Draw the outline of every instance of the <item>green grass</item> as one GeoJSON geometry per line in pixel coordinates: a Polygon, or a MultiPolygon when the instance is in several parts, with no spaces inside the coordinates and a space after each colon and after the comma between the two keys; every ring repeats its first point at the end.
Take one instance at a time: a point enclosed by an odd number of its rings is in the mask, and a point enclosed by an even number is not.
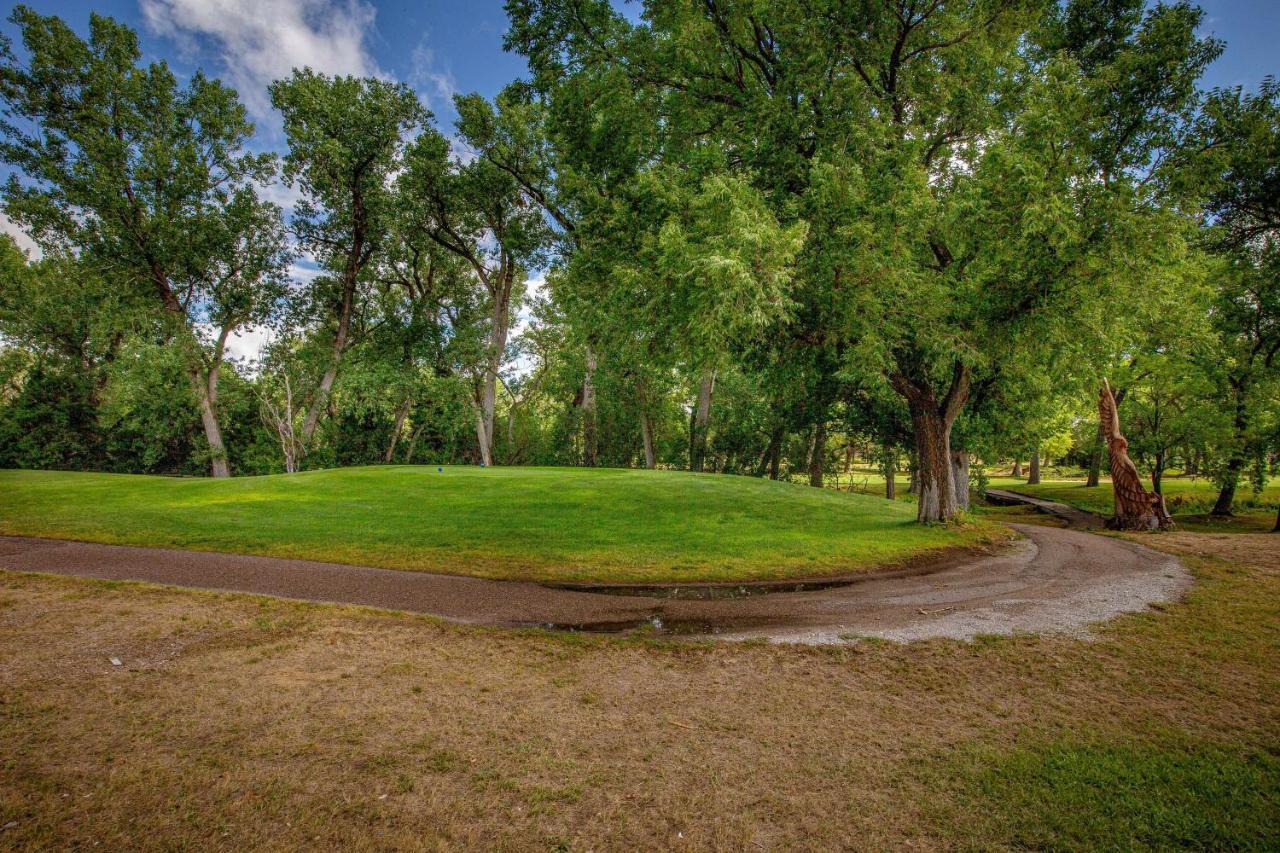
{"type": "MultiPolygon", "coordinates": [[[[1007,489],[1061,502],[1105,516],[1113,513],[1113,491],[1109,480],[1104,479],[1098,487],[1086,487],[1081,479],[1057,480],[1044,479],[1038,486],[1028,486],[1024,478],[992,477],[990,487],[1007,489]]],[[[1217,498],[1218,488],[1211,480],[1203,478],[1165,477],[1162,487],[1171,516],[1198,515],[1209,512],[1217,498]]],[[[1280,481],[1274,481],[1257,496],[1243,483],[1236,493],[1236,511],[1252,509],[1275,509],[1280,502],[1280,481]]]]}
{"type": "Polygon", "coordinates": [[[880,498],[744,477],[619,469],[577,469],[392,466],[342,469],[224,480],[40,471],[0,471],[0,533],[281,556],[509,579],[646,582],[751,580],[824,575],[875,568],[948,546],[977,544],[999,534],[996,526],[982,523],[950,528],[917,526],[913,506],[880,498]]]}
{"type": "Polygon", "coordinates": [[[961,802],[982,802],[987,808],[963,815],[976,832],[1016,849],[1053,850],[1112,849],[1268,849],[1280,824],[1280,758],[1264,750],[1204,744],[1183,748],[1125,743],[1086,744],[1056,742],[1008,751],[978,750],[932,769],[933,774],[948,775],[963,793],[961,802]]]}

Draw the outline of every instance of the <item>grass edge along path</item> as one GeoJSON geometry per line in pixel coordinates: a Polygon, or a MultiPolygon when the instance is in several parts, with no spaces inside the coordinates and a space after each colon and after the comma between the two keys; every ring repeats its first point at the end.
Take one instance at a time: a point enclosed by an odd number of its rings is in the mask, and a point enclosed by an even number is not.
{"type": "Polygon", "coordinates": [[[829,576],[899,565],[945,548],[985,546],[1007,537],[1006,528],[984,521],[946,527],[917,526],[912,504],[746,477],[623,469],[377,466],[225,480],[45,471],[0,471],[0,534],[249,554],[513,580],[572,582],[730,582],[829,576]]]}

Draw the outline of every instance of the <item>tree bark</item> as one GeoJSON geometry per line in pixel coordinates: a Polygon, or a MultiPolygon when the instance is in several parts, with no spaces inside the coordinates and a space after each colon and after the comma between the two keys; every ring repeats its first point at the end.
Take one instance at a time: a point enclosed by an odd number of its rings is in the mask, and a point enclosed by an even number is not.
{"type": "Polygon", "coordinates": [[[809,484],[813,487],[821,488],[823,484],[824,467],[826,443],[826,418],[821,418],[815,423],[809,461],[809,484]]]}
{"type": "Polygon", "coordinates": [[[384,461],[389,464],[393,461],[394,455],[403,427],[404,422],[411,406],[411,400],[407,397],[397,408],[394,421],[392,433],[388,448],[385,454],[384,461]]]}
{"type": "Polygon", "coordinates": [[[322,377],[303,423],[302,438],[304,445],[310,445],[321,415],[327,408],[332,387],[347,344],[354,302],[355,284],[354,279],[344,285],[338,328],[336,333],[330,361],[322,377]]]}
{"type": "Polygon", "coordinates": [[[969,454],[963,450],[951,450],[951,457],[952,474],[956,505],[961,510],[968,511],[970,507],[970,497],[969,454]]]}
{"type": "Polygon", "coordinates": [[[1094,448],[1091,452],[1086,485],[1088,487],[1097,487],[1100,482],[1100,476],[1104,446],[1104,438],[1103,427],[1099,424],[1096,435],[1094,448]]]}
{"type": "Polygon", "coordinates": [[[892,454],[887,448],[883,455],[882,469],[885,481],[885,497],[890,500],[896,500],[896,465],[892,454]]]}
{"type": "Polygon", "coordinates": [[[1040,458],[1040,442],[1038,436],[1033,442],[1029,466],[1030,467],[1027,485],[1038,485],[1041,483],[1040,470],[1041,459],[1040,458]]]}
{"type": "Polygon", "coordinates": [[[189,379],[197,400],[203,426],[211,454],[211,475],[216,478],[230,477],[229,463],[216,412],[216,393],[217,371],[216,366],[207,377],[202,377],[200,371],[192,370],[189,374],[189,379]]]}
{"type": "MultiPolygon", "coordinates": [[[[491,450],[492,444],[491,438],[487,431],[486,426],[482,400],[475,410],[476,430],[481,465],[489,468],[492,464],[491,450]]],[[[483,389],[480,394],[483,396],[483,389]]]]}
{"type": "Polygon", "coordinates": [[[1021,464],[1019,459],[1015,459],[1010,476],[1014,478],[1018,478],[1022,476],[1021,464]]]}
{"type": "Polygon", "coordinates": [[[950,446],[950,435],[953,424],[968,399],[971,376],[970,369],[957,361],[953,365],[953,377],[944,399],[939,402],[927,378],[914,380],[902,373],[896,373],[890,378],[894,388],[907,402],[912,420],[918,472],[917,520],[922,523],[945,522],[952,520],[960,510],[956,503],[950,446]]]}
{"type": "MultiPolygon", "coordinates": [[[[1096,435],[1095,447],[1091,455],[1086,485],[1088,487],[1095,487],[1099,485],[1103,459],[1106,452],[1106,434],[1100,422],[1096,435]]],[[[1113,396],[1118,410],[1126,394],[1127,389],[1113,389],[1113,396]]]]}
{"type": "Polygon", "coordinates": [[[1165,466],[1165,456],[1164,452],[1155,452],[1152,473],[1152,479],[1153,491],[1157,494],[1162,495],[1162,477],[1165,466]]]}
{"type": "Polygon", "coordinates": [[[703,372],[700,382],[697,401],[693,416],[690,440],[690,470],[698,472],[703,471],[708,440],[708,426],[715,381],[715,370],[708,369],[703,372]]]}
{"type": "Polygon", "coordinates": [[[582,400],[581,404],[583,439],[583,451],[582,464],[587,467],[595,467],[597,463],[598,449],[597,444],[596,399],[594,384],[594,373],[597,365],[594,351],[588,345],[585,355],[585,371],[582,386],[582,400]]]}
{"type": "Polygon", "coordinates": [[[652,419],[647,411],[642,411],[640,416],[643,447],[645,460],[645,467],[650,470],[655,469],[656,463],[652,419]]]}

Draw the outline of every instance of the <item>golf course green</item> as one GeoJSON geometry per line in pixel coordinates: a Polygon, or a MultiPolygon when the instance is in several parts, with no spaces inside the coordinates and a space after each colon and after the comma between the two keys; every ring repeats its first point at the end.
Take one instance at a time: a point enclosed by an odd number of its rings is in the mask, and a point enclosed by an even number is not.
{"type": "Polygon", "coordinates": [[[753,478],[624,469],[378,466],[224,480],[50,471],[0,470],[0,534],[276,556],[504,579],[577,582],[665,582],[744,581],[840,574],[891,565],[944,547],[976,545],[1002,534],[994,524],[926,526],[916,524],[913,504],[753,478]]]}

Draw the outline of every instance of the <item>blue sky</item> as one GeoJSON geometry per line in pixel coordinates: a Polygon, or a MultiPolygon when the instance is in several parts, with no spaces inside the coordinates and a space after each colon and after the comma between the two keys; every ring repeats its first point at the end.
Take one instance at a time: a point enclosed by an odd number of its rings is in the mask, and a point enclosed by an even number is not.
{"type": "MultiPolygon", "coordinates": [[[[26,0],[40,12],[58,14],[83,33],[91,10],[115,17],[139,29],[147,59],[165,59],[181,73],[199,67],[234,83],[261,123],[264,136],[274,136],[264,86],[296,64],[308,64],[328,72],[379,74],[411,82],[445,125],[454,115],[448,98],[454,91],[478,91],[489,96],[527,70],[522,58],[502,51],[501,40],[507,24],[501,1],[387,0],[26,0]]],[[[1205,31],[1227,40],[1227,50],[1207,74],[1206,84],[1255,86],[1265,75],[1280,72],[1276,58],[1280,37],[1280,0],[1201,0],[1206,16],[1205,31]]],[[[638,4],[617,2],[634,15],[638,4]]]]}
{"type": "MultiPolygon", "coordinates": [[[[91,9],[127,23],[139,31],[146,60],[164,59],[181,75],[199,68],[235,86],[258,126],[258,147],[281,150],[284,140],[266,96],[266,84],[305,64],[327,73],[379,75],[409,82],[435,114],[442,129],[449,133],[454,115],[450,98],[454,93],[477,91],[489,97],[527,70],[522,58],[501,50],[506,21],[502,0],[225,0],[25,0],[37,12],[59,15],[78,31],[85,34],[91,9]]],[[[1206,15],[1204,31],[1227,41],[1226,51],[1207,73],[1205,86],[1256,86],[1264,76],[1280,71],[1276,58],[1280,37],[1280,0],[1200,0],[1206,15]]],[[[276,187],[272,197],[287,208],[293,199],[288,189],[276,187]]],[[[615,4],[634,17],[639,4],[615,0],[615,4]]],[[[295,269],[299,278],[312,274],[305,260],[295,269]]],[[[0,214],[0,230],[13,231],[11,224],[0,214]]],[[[256,346],[246,340],[242,349],[249,355],[256,346]]],[[[4,21],[0,30],[12,35],[13,26],[4,21]]]]}

